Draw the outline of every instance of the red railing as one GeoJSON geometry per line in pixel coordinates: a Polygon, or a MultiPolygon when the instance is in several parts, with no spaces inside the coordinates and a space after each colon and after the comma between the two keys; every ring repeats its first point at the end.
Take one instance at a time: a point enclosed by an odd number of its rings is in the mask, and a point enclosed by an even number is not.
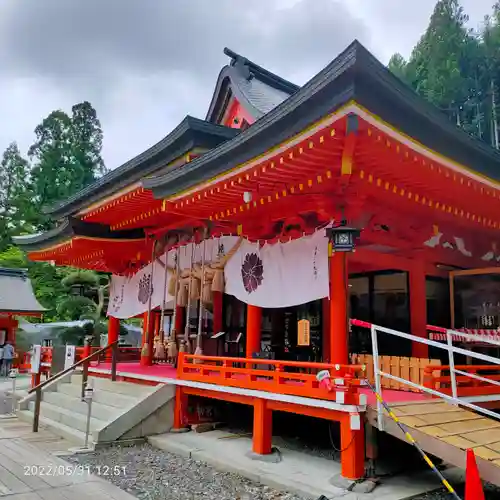
{"type": "Polygon", "coordinates": [[[365,370],[362,365],[337,365],[318,363],[269,360],[249,358],[242,358],[192,355],[180,352],[178,360],[177,375],[179,379],[240,388],[319,399],[338,401],[336,394],[339,390],[344,392],[344,404],[360,405],[358,389],[361,384],[361,378],[354,378],[365,370]],[[330,391],[318,382],[315,375],[322,370],[329,370],[332,384],[338,379],[342,379],[343,383],[336,387],[335,391],[330,391]]]}
{"type": "MultiPolygon", "coordinates": [[[[500,386],[493,382],[500,382],[500,366],[490,365],[455,365],[455,369],[483,378],[484,380],[460,374],[456,376],[457,392],[457,397],[465,397],[487,395],[500,394],[500,386]]],[[[429,366],[425,368],[424,379],[424,386],[430,389],[439,390],[446,394],[452,395],[450,366],[429,366]]]]}
{"type": "MultiPolygon", "coordinates": [[[[137,362],[140,360],[141,348],[137,347],[123,347],[120,346],[117,348],[118,352],[118,362],[137,362]]],[[[43,373],[49,373],[52,365],[52,347],[41,347],[41,369],[43,373]]],[[[19,365],[19,370],[25,372],[31,369],[30,353],[23,353],[19,365]]],[[[110,357],[110,353],[102,352],[93,363],[98,363],[109,361],[110,357]]],[[[84,347],[76,347],[75,362],[82,360],[84,355],[84,347]]],[[[92,347],[89,354],[93,354],[103,348],[100,347],[92,347]]]]}

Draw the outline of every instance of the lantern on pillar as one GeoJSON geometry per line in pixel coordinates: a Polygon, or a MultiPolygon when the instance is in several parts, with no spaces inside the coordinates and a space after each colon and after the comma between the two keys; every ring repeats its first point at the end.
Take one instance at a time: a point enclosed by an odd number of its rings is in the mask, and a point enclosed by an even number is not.
{"type": "Polygon", "coordinates": [[[347,226],[347,222],[343,219],[339,225],[326,229],[326,235],[329,239],[332,245],[332,250],[335,252],[351,252],[355,250],[356,239],[360,236],[361,230],[347,226]]]}

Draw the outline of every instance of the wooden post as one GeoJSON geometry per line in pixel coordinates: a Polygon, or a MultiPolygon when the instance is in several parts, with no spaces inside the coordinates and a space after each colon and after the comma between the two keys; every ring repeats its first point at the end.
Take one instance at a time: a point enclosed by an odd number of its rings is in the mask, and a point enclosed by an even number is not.
{"type": "Polygon", "coordinates": [[[247,305],[247,317],[246,340],[246,358],[252,358],[253,353],[261,351],[261,332],[262,310],[259,306],[247,305]]]}
{"type": "MultiPolygon", "coordinates": [[[[108,337],[107,344],[109,345],[113,343],[119,339],[119,335],[120,323],[119,319],[109,315],[108,322],[108,337]]],[[[111,361],[112,357],[112,352],[109,348],[106,352],[106,361],[111,361]]]]}
{"type": "Polygon", "coordinates": [[[152,330],[154,322],[153,320],[152,313],[150,314],[145,310],[143,317],[142,342],[142,348],[140,362],[141,366],[150,366],[152,363],[152,337],[152,330]],[[148,345],[145,350],[146,343],[148,345]]]}
{"type": "MultiPolygon", "coordinates": [[[[409,273],[409,287],[410,309],[411,333],[416,336],[424,338],[428,338],[427,329],[427,311],[426,282],[425,267],[423,261],[416,261],[409,273]]],[[[427,345],[419,342],[412,342],[412,357],[429,358],[429,350],[427,345]]]]}
{"type": "Polygon", "coordinates": [[[272,453],[272,411],[267,406],[266,400],[260,398],[256,398],[254,404],[253,435],[253,443],[252,448],[254,453],[264,455],[272,453]]]}
{"type": "Polygon", "coordinates": [[[331,349],[330,346],[330,302],[328,297],[322,298],[322,360],[325,364],[330,362],[331,349]]]}
{"type": "Polygon", "coordinates": [[[335,364],[348,364],[348,323],[347,296],[348,290],[346,262],[347,257],[345,252],[332,252],[330,243],[329,249],[330,301],[330,363],[335,364]]]}
{"type": "Polygon", "coordinates": [[[364,425],[360,414],[361,421],[360,430],[351,430],[351,414],[345,413],[342,418],[341,423],[341,475],[345,478],[352,480],[360,479],[364,477],[365,469],[365,454],[364,425]]]}
{"type": "Polygon", "coordinates": [[[184,418],[186,414],[187,408],[187,397],[184,393],[181,386],[176,386],[175,398],[174,411],[174,417],[173,430],[177,430],[182,429],[186,427],[184,418]]]}
{"type": "Polygon", "coordinates": [[[117,364],[118,360],[118,344],[114,343],[111,349],[112,350],[111,367],[111,379],[112,381],[116,381],[117,364]]]}

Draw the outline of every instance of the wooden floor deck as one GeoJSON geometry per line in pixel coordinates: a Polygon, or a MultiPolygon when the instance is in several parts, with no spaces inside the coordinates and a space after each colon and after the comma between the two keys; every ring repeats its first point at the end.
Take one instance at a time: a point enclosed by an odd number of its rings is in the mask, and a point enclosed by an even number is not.
{"type": "MultiPolygon", "coordinates": [[[[482,479],[500,486],[500,415],[498,420],[493,419],[439,400],[427,400],[413,403],[394,403],[390,405],[393,411],[403,424],[407,426],[410,433],[421,447],[428,453],[432,454],[451,464],[465,469],[466,449],[474,449],[482,479]]],[[[405,436],[389,416],[384,414],[384,430],[400,439],[405,440],[405,436]]],[[[371,424],[377,427],[377,411],[375,406],[370,406],[368,410],[368,417],[371,424]]]]}

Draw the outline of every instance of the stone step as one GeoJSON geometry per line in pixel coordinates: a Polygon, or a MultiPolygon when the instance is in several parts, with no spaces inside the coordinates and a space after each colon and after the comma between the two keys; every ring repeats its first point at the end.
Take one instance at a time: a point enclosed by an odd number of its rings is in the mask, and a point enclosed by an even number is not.
{"type": "MultiPolygon", "coordinates": [[[[75,429],[84,433],[86,429],[86,416],[63,408],[58,407],[46,402],[42,401],[40,408],[40,415],[44,417],[75,429]]],[[[90,425],[91,431],[102,429],[106,424],[106,422],[91,416],[90,425]]],[[[35,402],[33,401],[29,403],[29,409],[32,413],[34,410],[35,402]]]]}
{"type": "MultiPolygon", "coordinates": [[[[85,439],[85,433],[74,428],[48,418],[44,416],[40,415],[39,422],[40,427],[47,428],[55,434],[71,442],[79,445],[84,443],[85,439]]],[[[20,420],[27,422],[32,423],[34,414],[29,410],[22,410],[17,412],[17,415],[20,420]]],[[[92,436],[89,436],[89,442],[93,442],[92,436]]]]}
{"type": "MultiPolygon", "coordinates": [[[[155,390],[155,386],[145,385],[119,381],[114,382],[109,379],[98,377],[88,377],[92,380],[93,388],[97,390],[106,391],[115,394],[119,394],[141,399],[155,390]]],[[[72,377],[72,383],[81,384],[81,380],[76,377],[72,377]]]]}
{"type": "MultiPolygon", "coordinates": [[[[94,388],[93,401],[99,403],[104,404],[111,407],[123,409],[132,407],[136,403],[138,398],[122,394],[118,394],[100,389],[101,388],[94,388]]],[[[58,393],[62,393],[75,398],[81,398],[81,385],[74,383],[59,383],[57,391],[58,393]]]]}
{"type": "MultiPolygon", "coordinates": [[[[77,397],[60,392],[47,391],[43,393],[43,400],[42,405],[48,403],[57,407],[66,409],[79,414],[86,416],[88,411],[88,404],[77,397]]],[[[92,416],[100,420],[107,422],[115,418],[121,414],[123,411],[115,407],[106,405],[93,400],[92,405],[92,416]]]]}

